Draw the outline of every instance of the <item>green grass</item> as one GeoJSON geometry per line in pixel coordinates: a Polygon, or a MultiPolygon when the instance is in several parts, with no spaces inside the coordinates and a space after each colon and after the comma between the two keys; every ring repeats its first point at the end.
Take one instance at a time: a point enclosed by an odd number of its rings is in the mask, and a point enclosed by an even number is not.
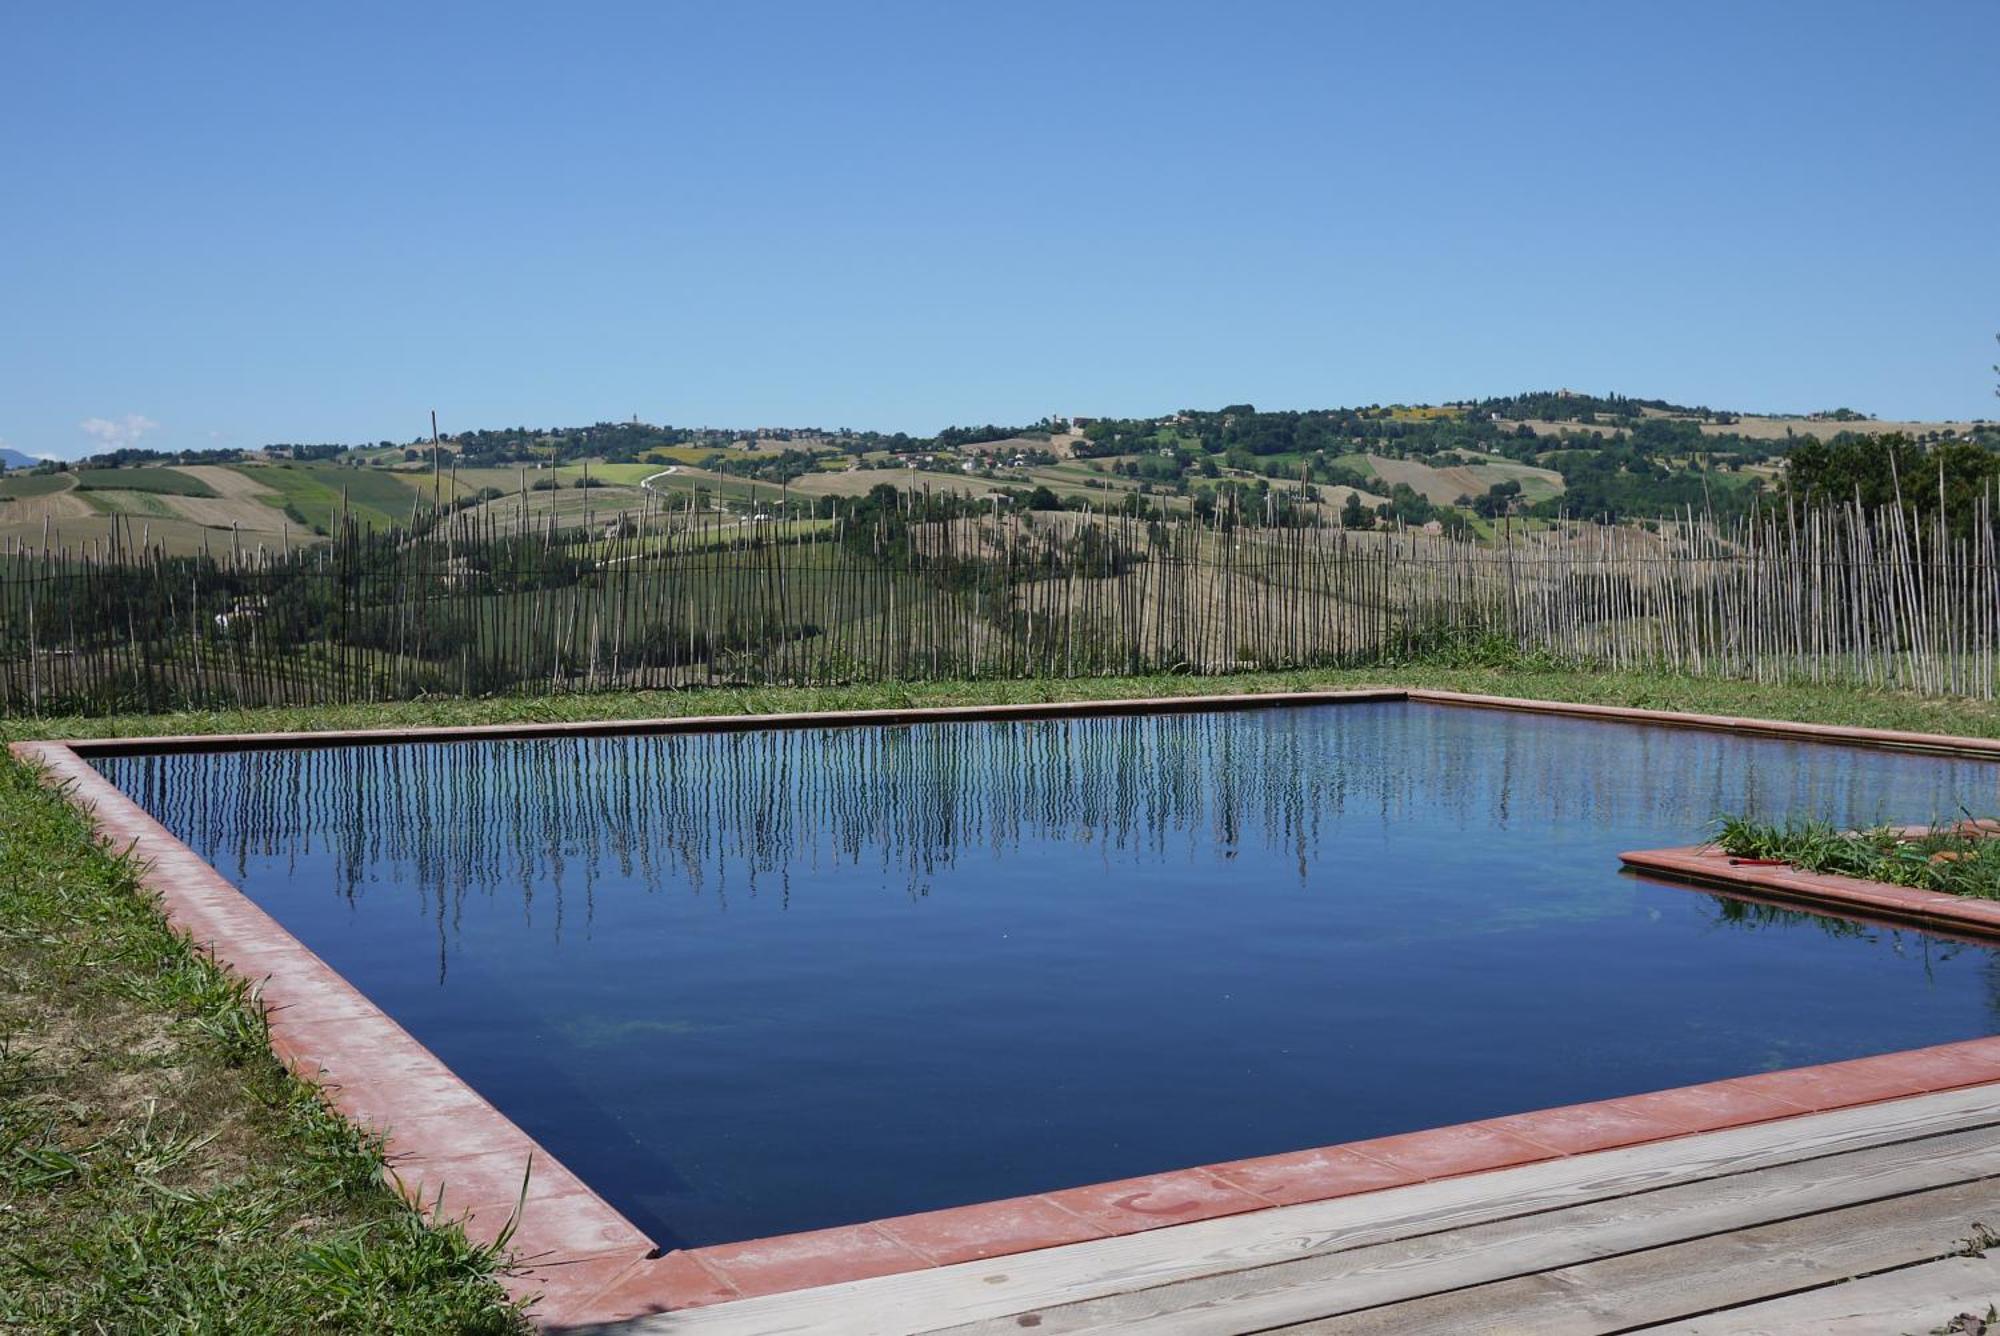
{"type": "MultiPolygon", "coordinates": [[[[664,466],[659,464],[593,462],[589,469],[589,477],[609,484],[636,487],[644,479],[660,472],[664,466]]],[[[573,470],[575,477],[582,477],[583,469],[579,467],[573,470]]],[[[566,476],[565,482],[573,480],[566,476]]]]}
{"type": "Polygon", "coordinates": [[[86,501],[100,513],[166,518],[178,517],[180,513],[172,509],[165,499],[167,492],[92,488],[82,493],[86,501]]]}
{"type": "Polygon", "coordinates": [[[49,495],[65,490],[72,482],[71,475],[64,473],[11,475],[0,480],[0,499],[25,499],[49,495]]]}
{"type": "Polygon", "coordinates": [[[0,1330],[62,1332],[515,1332],[525,1326],[491,1277],[499,1259],[452,1227],[430,1229],[381,1182],[378,1147],[325,1107],[271,1057],[261,1014],[243,988],[172,932],[136,883],[131,865],[93,846],[84,819],[19,763],[0,761],[0,1330]]]}
{"type": "Polygon", "coordinates": [[[1979,899],[2000,899],[2000,840],[1957,833],[1948,826],[1926,835],[1906,836],[1886,827],[1846,832],[1823,822],[1807,820],[1775,825],[1731,817],[1723,819],[1717,842],[1729,855],[1742,858],[1778,860],[1805,871],[1843,875],[1979,899]]]}
{"type": "Polygon", "coordinates": [[[108,491],[141,492],[204,498],[212,498],[218,495],[207,483],[187,473],[168,467],[130,467],[105,469],[87,469],[76,472],[77,488],[81,491],[103,490],[108,491]]]}
{"type": "Polygon", "coordinates": [[[1373,686],[1429,687],[1510,696],[2000,738],[2000,702],[1931,698],[1896,692],[1690,679],[1659,674],[1571,671],[1551,665],[1513,663],[1476,645],[1436,654],[1433,662],[1408,666],[1207,676],[1156,676],[867,684],[832,687],[749,687],[407,701],[307,709],[280,708],[115,716],[0,719],[0,738],[60,738],[560,721],[966,704],[1047,702],[1149,696],[1373,686]]]}

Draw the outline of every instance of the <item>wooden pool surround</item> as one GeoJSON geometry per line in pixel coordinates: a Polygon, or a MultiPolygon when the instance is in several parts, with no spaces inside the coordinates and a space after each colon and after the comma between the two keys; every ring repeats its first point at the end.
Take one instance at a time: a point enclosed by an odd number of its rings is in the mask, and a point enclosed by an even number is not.
{"type": "MultiPolygon", "coordinates": [[[[1396,700],[1559,715],[2000,761],[2000,741],[1416,690],[1335,691],[626,721],[15,743],[10,750],[91,816],[103,844],[136,860],[140,878],[175,928],[259,991],[275,1054],[349,1119],[384,1136],[391,1185],[438,1218],[458,1220],[473,1239],[493,1240],[522,1203],[511,1246],[518,1265],[501,1279],[544,1330],[596,1325],[653,1313],[984,1259],[1279,1206],[1316,1201],[2000,1080],[2000,1036],[1800,1068],[804,1233],[662,1253],[650,1239],[266,913],[90,766],[89,757],[127,754],[1151,714],[1396,700]]],[[[1907,925],[1988,943],[2000,940],[2000,905],[1780,867],[1738,865],[1707,846],[1621,854],[1638,871],[1848,918],[1907,925]]]]}

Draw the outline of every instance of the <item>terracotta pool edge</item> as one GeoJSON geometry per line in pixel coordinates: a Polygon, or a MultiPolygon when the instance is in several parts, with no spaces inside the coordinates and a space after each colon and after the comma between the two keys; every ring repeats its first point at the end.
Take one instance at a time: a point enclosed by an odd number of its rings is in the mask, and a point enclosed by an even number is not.
{"type": "Polygon", "coordinates": [[[1756,892],[1771,899],[1845,914],[1977,937],[1988,942],[2000,940],[2000,901],[1972,899],[1941,892],[1825,873],[1813,873],[1789,866],[1739,862],[1713,844],[1621,852],[1619,858],[1626,867],[1679,881],[1719,888],[1756,892]]]}
{"type": "MultiPolygon", "coordinates": [[[[1411,700],[2000,759],[2000,741],[1409,689],[1365,689],[581,723],[14,743],[12,753],[37,764],[91,815],[106,842],[133,851],[145,865],[141,877],[176,927],[246,980],[262,979],[273,1007],[273,1048],[291,1069],[323,1086],[330,1104],[364,1125],[382,1125],[381,1105],[353,1084],[322,1080],[329,1070],[382,1068],[368,1052],[348,1054],[358,1015],[414,1070],[442,1084],[458,1102],[447,1120],[392,1107],[410,1125],[388,1137],[399,1188],[423,1194],[471,1161],[532,1156],[548,1187],[530,1204],[549,1203],[547,1229],[530,1209],[513,1244],[524,1266],[503,1280],[517,1297],[541,1296],[529,1313],[541,1328],[599,1325],[645,1314],[991,1258],[1278,1206],[1362,1193],[2000,1080],[2000,1036],[1714,1082],[1404,1134],[811,1232],[659,1254],[646,1237],[304,946],[94,770],[84,757],[149,752],[574,736],[1203,711],[1320,703],[1411,700]]],[[[1652,866],[1647,871],[1769,894],[1795,889],[1652,866]]],[[[1899,918],[1896,905],[1857,898],[1823,903],[1844,913],[1899,918]]],[[[490,1197],[467,1204],[491,1226],[513,1202],[490,1197]]]]}
{"type": "Polygon", "coordinates": [[[1712,715],[1646,708],[1522,698],[1414,687],[1405,689],[1404,696],[1409,701],[1500,711],[1549,714],[1616,722],[1621,721],[1687,729],[1915,752],[1933,755],[1955,755],[2000,760],[2000,739],[1746,717],[1712,715]]]}
{"type": "Polygon", "coordinates": [[[576,1325],[591,1315],[576,1302],[659,1254],[654,1242],[296,938],[64,744],[32,741],[11,743],[8,750],[86,815],[102,843],[135,859],[138,885],[154,897],[170,925],[230,973],[251,985],[266,1015],[272,1051],[288,1070],[319,1089],[326,1104],[384,1141],[386,1183],[431,1219],[458,1222],[475,1241],[492,1242],[520,1209],[508,1250],[515,1264],[496,1278],[542,1328],[576,1325]]]}
{"type": "Polygon", "coordinates": [[[614,736],[1023,719],[1030,720],[1266,709],[1294,705],[1409,701],[1435,705],[1627,722],[1743,735],[2000,760],[2000,739],[1535,699],[1417,687],[1356,687],[1084,700],[711,715],[525,723],[253,733],[138,735],[71,739],[57,743],[81,757],[233,750],[260,750],[402,743],[614,736]]]}
{"type": "Polygon", "coordinates": [[[137,735],[67,740],[61,744],[81,757],[219,751],[290,749],[424,742],[529,740],[537,738],[635,736],[801,728],[1052,719],[1251,710],[1297,705],[1404,701],[1409,695],[1403,688],[1342,688],[1084,700],[659,717],[647,718],[229,734],[137,735]]]}
{"type": "Polygon", "coordinates": [[[684,1250],[641,1264],[599,1299],[598,1323],[964,1263],[983,1263],[1045,1248],[1286,1206],[1358,1195],[1938,1092],[2000,1083],[2000,1036],[1690,1085],[1361,1141],[1164,1173],[1124,1183],[1100,1184],[784,1236],[684,1250]],[[1102,1210],[1077,1213],[1078,1193],[1128,1209],[1123,1219],[1102,1210]],[[992,1246],[980,1248],[975,1240],[990,1228],[992,1246]]]}

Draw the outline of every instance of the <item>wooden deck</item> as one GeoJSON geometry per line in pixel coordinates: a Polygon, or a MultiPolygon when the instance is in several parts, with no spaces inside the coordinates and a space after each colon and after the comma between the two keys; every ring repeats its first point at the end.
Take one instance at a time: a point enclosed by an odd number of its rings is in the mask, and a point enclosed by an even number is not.
{"type": "Polygon", "coordinates": [[[2000,1301],[2000,1247],[1988,1258],[1967,1253],[1983,1224],[2000,1233],[2000,1083],[1827,1112],[971,1263],[635,1319],[596,1331],[630,1336],[737,1336],[749,1333],[1079,1332],[1564,1333],[1927,1332],[2000,1301]]]}

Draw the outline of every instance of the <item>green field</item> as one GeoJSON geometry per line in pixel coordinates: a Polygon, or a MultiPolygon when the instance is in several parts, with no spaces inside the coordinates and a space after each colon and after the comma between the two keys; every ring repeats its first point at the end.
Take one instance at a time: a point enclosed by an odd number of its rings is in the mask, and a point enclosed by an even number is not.
{"type": "Polygon", "coordinates": [[[154,490],[115,490],[101,487],[90,489],[82,493],[87,502],[102,513],[158,518],[178,518],[178,514],[164,498],[169,494],[154,490]]]}
{"type": "Polygon", "coordinates": [[[13,499],[25,499],[50,495],[64,490],[71,485],[72,475],[64,473],[17,475],[0,478],[0,498],[13,499]]]}
{"type": "MultiPolygon", "coordinates": [[[[738,477],[680,465],[675,472],[659,479],[652,490],[659,496],[684,505],[690,492],[698,489],[716,500],[743,502],[759,499],[776,500],[785,490],[779,484],[738,477]]],[[[804,492],[796,487],[791,490],[795,496],[803,496],[804,492]]]]}
{"type": "MultiPolygon", "coordinates": [[[[569,463],[554,467],[512,466],[459,469],[454,476],[459,494],[467,494],[490,487],[509,495],[517,495],[525,484],[532,491],[538,483],[554,482],[562,489],[573,488],[586,474],[585,466],[579,463],[569,463]]],[[[620,489],[637,489],[642,480],[660,473],[665,466],[657,464],[616,464],[591,461],[586,472],[593,482],[620,489]]],[[[454,475],[447,473],[442,477],[447,491],[451,487],[454,475]]],[[[421,474],[421,485],[428,495],[429,474],[421,474]]],[[[418,475],[404,474],[411,483],[419,482],[418,475]]]]}
{"type": "Polygon", "coordinates": [[[129,467],[125,468],[79,470],[75,475],[79,491],[109,490],[207,498],[219,495],[208,484],[180,470],[166,467],[129,467]]]}
{"type": "MultiPolygon", "coordinates": [[[[589,477],[611,483],[636,487],[644,479],[660,472],[662,466],[642,463],[593,463],[589,467],[589,477]]],[[[581,468],[576,471],[581,475],[581,468]]]]}
{"type": "Polygon", "coordinates": [[[714,447],[702,446],[659,446],[647,450],[644,455],[646,459],[666,463],[698,463],[717,454],[727,453],[714,447]]]}
{"type": "Polygon", "coordinates": [[[265,500],[278,507],[291,506],[320,532],[330,531],[345,499],[346,510],[365,527],[408,526],[414,502],[430,499],[429,475],[422,475],[422,492],[397,473],[315,462],[231,466],[279,495],[265,500]]]}

